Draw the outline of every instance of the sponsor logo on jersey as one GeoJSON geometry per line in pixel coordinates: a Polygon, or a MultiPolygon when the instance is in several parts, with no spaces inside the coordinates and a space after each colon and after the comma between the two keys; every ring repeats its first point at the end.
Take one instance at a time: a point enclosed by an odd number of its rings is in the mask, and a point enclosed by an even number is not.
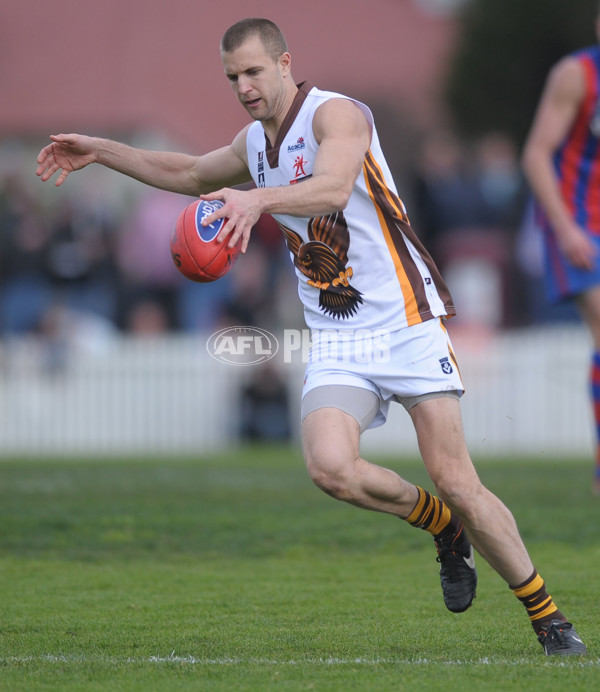
{"type": "Polygon", "coordinates": [[[301,177],[307,177],[307,172],[306,174],[305,167],[308,162],[304,158],[302,154],[296,157],[293,165],[294,169],[294,179],[297,179],[301,177]]]}
{"type": "Polygon", "coordinates": [[[305,148],[305,144],[304,139],[303,137],[299,137],[296,143],[292,145],[289,145],[287,150],[289,154],[290,153],[296,152],[301,150],[305,148]]]}
{"type": "Polygon", "coordinates": [[[266,187],[265,181],[264,166],[264,152],[259,150],[258,155],[258,187],[266,187]]]}
{"type": "Polygon", "coordinates": [[[290,185],[292,185],[312,177],[312,173],[306,173],[306,166],[308,165],[308,161],[304,159],[303,155],[298,155],[295,159],[293,164],[294,172],[294,179],[290,180],[290,185]]]}
{"type": "Polygon", "coordinates": [[[296,179],[290,181],[290,185],[293,185],[303,181],[311,178],[312,176],[312,174],[296,179]]]}

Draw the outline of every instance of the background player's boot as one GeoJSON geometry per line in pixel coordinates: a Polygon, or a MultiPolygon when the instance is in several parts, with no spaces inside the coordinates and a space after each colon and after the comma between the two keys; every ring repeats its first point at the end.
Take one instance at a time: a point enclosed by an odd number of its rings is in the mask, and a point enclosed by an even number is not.
{"type": "Polygon", "coordinates": [[[443,533],[433,538],[438,554],[437,560],[440,564],[440,577],[445,605],[451,612],[460,613],[469,608],[476,594],[477,578],[473,554],[473,549],[464,531],[461,523],[456,531],[447,536],[443,533]]]}
{"type": "Polygon", "coordinates": [[[550,624],[542,628],[538,635],[538,640],[542,645],[547,656],[554,655],[560,655],[564,656],[573,655],[583,655],[587,654],[587,649],[570,622],[562,622],[556,618],[550,622],[550,624]]]}

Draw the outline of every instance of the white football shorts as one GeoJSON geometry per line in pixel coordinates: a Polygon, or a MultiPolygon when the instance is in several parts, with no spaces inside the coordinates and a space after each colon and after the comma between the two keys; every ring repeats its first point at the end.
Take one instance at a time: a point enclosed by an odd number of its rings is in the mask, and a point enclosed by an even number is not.
{"type": "Polygon", "coordinates": [[[426,399],[442,396],[460,397],[465,391],[449,336],[441,318],[437,318],[393,332],[383,330],[314,330],[311,335],[311,347],[302,394],[302,420],[311,412],[322,407],[340,408],[356,418],[362,430],[384,424],[392,401],[400,402],[408,410],[417,403],[426,399]],[[360,390],[365,390],[372,395],[360,396],[360,390]]]}

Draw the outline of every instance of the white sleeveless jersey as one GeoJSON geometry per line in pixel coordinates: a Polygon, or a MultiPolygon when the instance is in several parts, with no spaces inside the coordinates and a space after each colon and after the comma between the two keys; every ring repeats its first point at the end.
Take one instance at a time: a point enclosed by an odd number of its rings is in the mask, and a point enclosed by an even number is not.
{"type": "MultiPolygon", "coordinates": [[[[307,326],[312,329],[383,329],[393,331],[437,317],[456,313],[451,297],[433,261],[413,231],[380,147],[371,112],[365,105],[355,101],[373,127],[371,144],[346,208],[325,217],[303,218],[282,214],[273,215],[284,234],[299,281],[299,295],[303,303],[307,326]]],[[[260,122],[253,123],[249,129],[246,142],[250,172],[258,188],[299,184],[311,177],[318,146],[313,133],[312,121],[317,108],[330,98],[348,98],[340,94],[318,90],[303,82],[273,146],[269,145],[260,122]]]]}

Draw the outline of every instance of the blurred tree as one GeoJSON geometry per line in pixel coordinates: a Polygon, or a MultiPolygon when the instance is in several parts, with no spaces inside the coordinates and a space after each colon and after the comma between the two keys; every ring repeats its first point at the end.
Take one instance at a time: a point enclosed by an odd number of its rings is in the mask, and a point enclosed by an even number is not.
{"type": "Polygon", "coordinates": [[[559,58],[572,51],[596,42],[595,23],[598,0],[479,0],[468,0],[461,11],[462,37],[449,68],[447,87],[447,103],[458,132],[469,138],[494,130],[500,130],[513,136],[519,145],[524,141],[549,69],[559,58]]]}

